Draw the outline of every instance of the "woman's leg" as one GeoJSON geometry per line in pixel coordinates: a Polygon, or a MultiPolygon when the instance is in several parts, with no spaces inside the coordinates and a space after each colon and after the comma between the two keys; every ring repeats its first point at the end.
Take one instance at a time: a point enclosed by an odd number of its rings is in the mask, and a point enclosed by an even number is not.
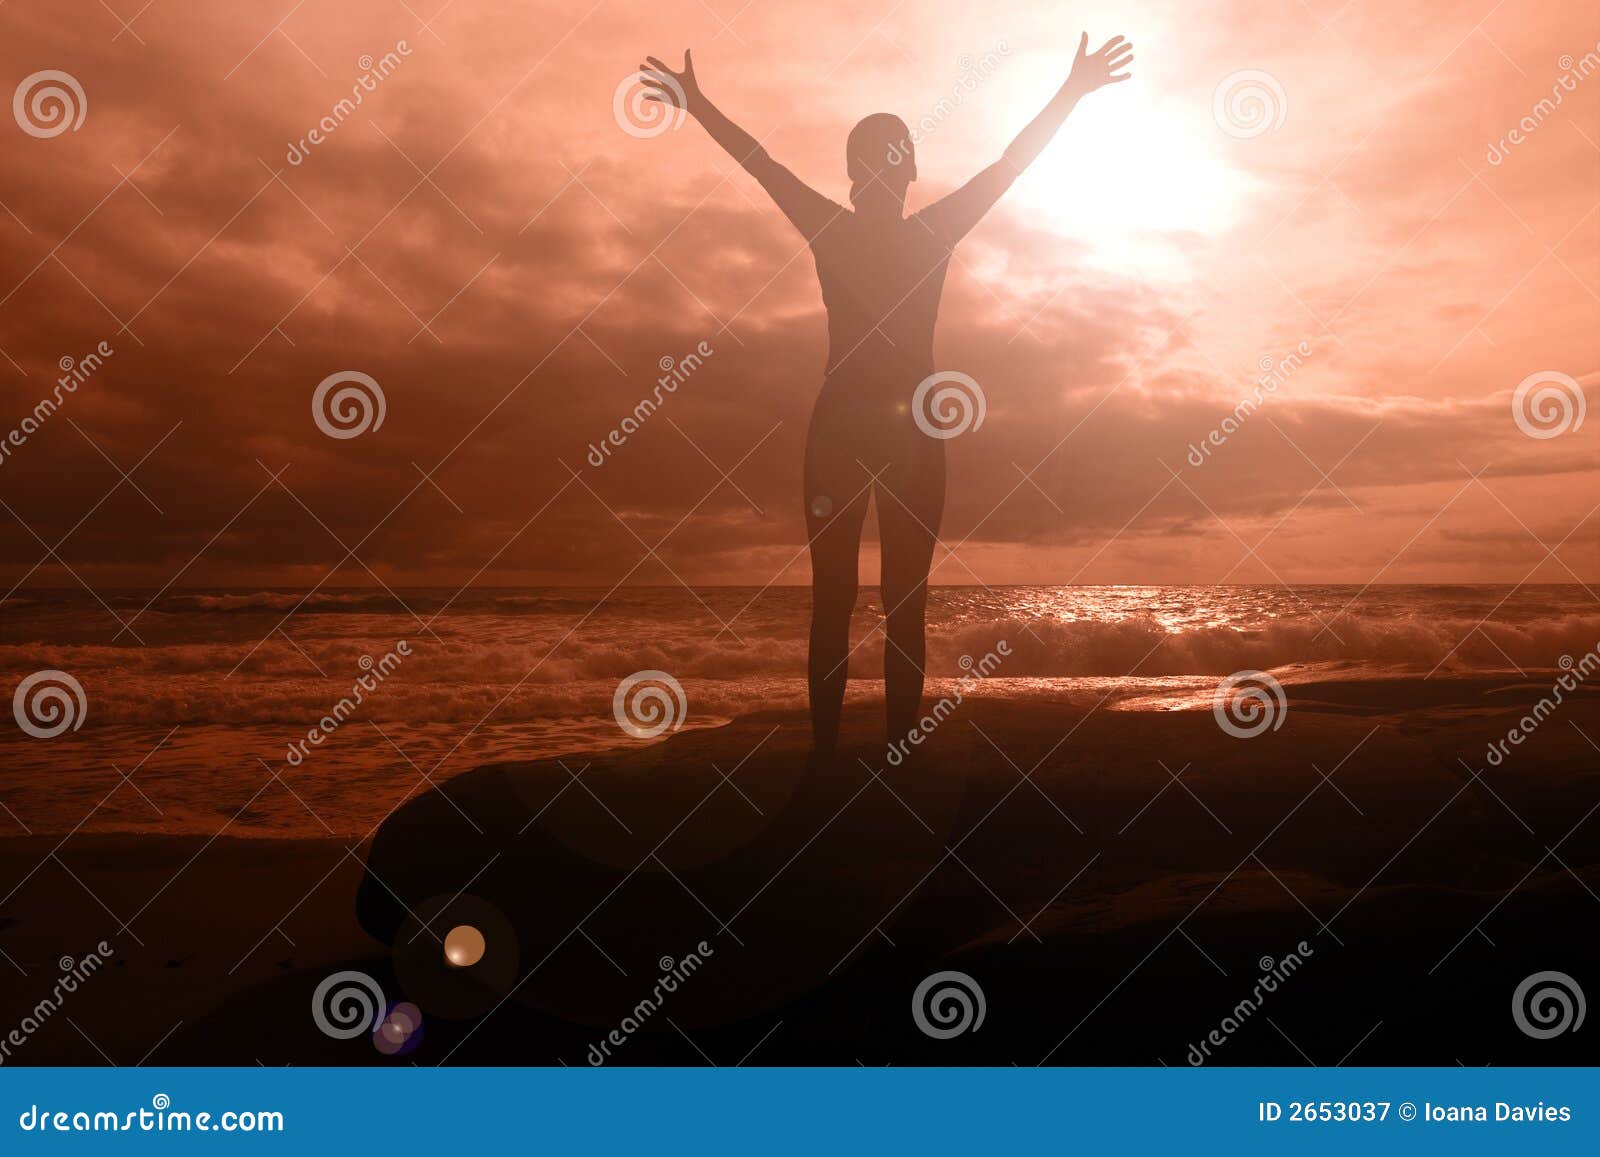
{"type": "Polygon", "coordinates": [[[847,431],[839,430],[832,438],[820,416],[813,419],[806,452],[804,497],[812,572],[812,613],[808,662],[808,677],[815,752],[823,756],[831,755],[836,747],[848,670],[850,622],[857,595],[860,533],[871,494],[869,480],[848,450],[847,431]]]}
{"type": "Polygon", "coordinates": [[[884,664],[887,734],[890,740],[903,737],[917,723],[924,680],[925,656],[925,616],[929,570],[942,516],[945,482],[943,443],[928,439],[880,476],[876,489],[881,555],[881,587],[886,617],[884,664]]]}

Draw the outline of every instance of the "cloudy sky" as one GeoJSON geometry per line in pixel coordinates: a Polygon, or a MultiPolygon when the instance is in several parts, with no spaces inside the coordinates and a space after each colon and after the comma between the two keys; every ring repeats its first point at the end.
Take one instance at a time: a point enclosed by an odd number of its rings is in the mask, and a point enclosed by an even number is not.
{"type": "Polygon", "coordinates": [[[0,8],[0,76],[14,101],[0,174],[0,579],[42,586],[257,586],[466,583],[805,582],[800,453],[826,350],[820,295],[798,236],[693,122],[656,134],[613,98],[641,57],[694,51],[705,91],[822,193],[844,201],[843,138],[860,115],[890,110],[919,126],[919,206],[988,164],[1063,79],[1081,30],[1135,41],[1134,80],[1088,97],[1038,164],[957,252],[946,290],[937,358],[981,384],[987,420],[953,441],[940,582],[1600,581],[1600,411],[1600,327],[1600,17],[1584,5],[1510,1],[1241,3],[839,2],[523,3],[453,0],[206,4],[196,0],[12,0],[0,8]],[[313,418],[317,384],[343,370],[369,375],[384,396],[383,424],[352,438],[328,437],[313,418]],[[713,352],[599,468],[587,455],[654,387],[661,365],[704,344],[713,352]],[[71,76],[82,123],[61,132],[30,99],[51,69],[71,76]],[[102,345],[112,351],[42,422],[25,421],[63,372],[102,345]],[[1293,353],[1288,371],[1238,425],[1223,420],[1293,353]]]}

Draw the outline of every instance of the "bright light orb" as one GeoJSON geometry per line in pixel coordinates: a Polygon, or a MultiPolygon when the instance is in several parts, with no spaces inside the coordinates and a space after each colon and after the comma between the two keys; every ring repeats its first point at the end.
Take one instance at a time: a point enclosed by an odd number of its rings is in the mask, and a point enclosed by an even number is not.
{"type": "Polygon", "coordinates": [[[444,954],[446,961],[451,967],[460,968],[470,967],[478,963],[483,957],[486,946],[484,937],[478,929],[470,925],[463,924],[452,928],[447,934],[444,940],[444,954]]]}
{"type": "MultiPolygon", "coordinates": [[[[1017,183],[1008,209],[1026,223],[1084,244],[1084,259],[1098,266],[1145,276],[1185,279],[1190,275],[1190,252],[1222,239],[1246,215],[1258,181],[1242,164],[1267,164],[1271,155],[1243,150],[1212,121],[1209,105],[1202,109],[1160,89],[1157,78],[1140,72],[1135,64],[1135,80],[1092,95],[1071,116],[1059,135],[1017,183]]],[[[1017,108],[1029,106],[1057,80],[1058,53],[1016,55],[994,78],[995,93],[984,100],[1014,132],[1017,108]]],[[[1004,128],[995,125],[988,134],[1004,136],[1004,128]]]]}

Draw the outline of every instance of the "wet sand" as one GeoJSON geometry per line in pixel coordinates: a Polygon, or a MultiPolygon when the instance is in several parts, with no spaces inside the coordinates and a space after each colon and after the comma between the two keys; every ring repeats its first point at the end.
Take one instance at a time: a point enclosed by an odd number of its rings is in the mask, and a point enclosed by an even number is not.
{"type": "Polygon", "coordinates": [[[887,765],[871,712],[855,712],[839,759],[808,768],[804,716],[773,713],[607,755],[479,768],[404,806],[369,847],[319,841],[94,835],[0,840],[0,975],[0,1037],[52,993],[60,956],[79,958],[104,939],[115,955],[12,1050],[5,1063],[452,1063],[586,1064],[615,1030],[606,1063],[1183,1064],[1214,1029],[1226,1038],[1206,1058],[1216,1064],[1596,1063],[1593,1031],[1536,1041],[1516,1029],[1510,997],[1524,976],[1557,969],[1600,991],[1600,947],[1591,934],[1600,903],[1600,700],[1570,699],[1498,767],[1484,754],[1550,685],[1533,677],[1293,685],[1282,727],[1245,740],[1223,733],[1209,712],[1090,712],[1038,702],[967,701],[901,766],[887,765]],[[383,1057],[365,1036],[335,1041],[316,1029],[310,1006],[319,981],[340,969],[362,969],[394,1000],[420,1004],[426,1027],[413,1052],[383,1057]],[[917,985],[943,969],[969,974],[985,997],[982,1027],[944,1040],[925,1035],[911,1013],[917,985]],[[483,930],[489,950],[473,969],[445,967],[440,940],[458,922],[483,930]],[[1242,1017],[1237,1006],[1293,954],[1295,970],[1242,1017]],[[663,994],[658,985],[693,957],[696,969],[663,994]]]}

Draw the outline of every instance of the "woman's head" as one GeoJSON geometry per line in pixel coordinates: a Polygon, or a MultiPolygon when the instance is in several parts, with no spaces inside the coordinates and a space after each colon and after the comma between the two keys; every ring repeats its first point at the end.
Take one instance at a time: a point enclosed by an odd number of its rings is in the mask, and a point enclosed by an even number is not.
{"type": "Polygon", "coordinates": [[[858,208],[875,203],[898,208],[903,206],[908,184],[916,178],[914,148],[909,129],[901,119],[891,114],[881,113],[866,116],[851,130],[847,144],[847,172],[851,181],[850,201],[858,208]]]}

